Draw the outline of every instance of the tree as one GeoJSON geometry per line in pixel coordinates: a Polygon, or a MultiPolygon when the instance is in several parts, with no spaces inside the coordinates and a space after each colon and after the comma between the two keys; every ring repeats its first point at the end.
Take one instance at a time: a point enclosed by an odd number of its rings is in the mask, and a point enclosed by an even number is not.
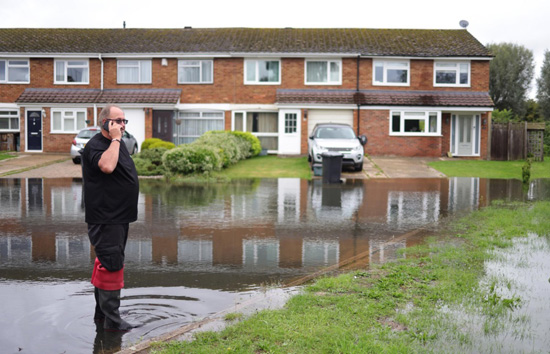
{"type": "Polygon", "coordinates": [[[541,118],[540,111],[540,106],[536,100],[530,99],[526,101],[526,112],[524,117],[523,120],[527,122],[538,122],[542,120],[541,118]]]}
{"type": "Polygon", "coordinates": [[[550,121],[550,51],[546,50],[545,53],[542,67],[540,76],[537,80],[537,97],[540,109],[541,114],[546,121],[550,121]]]}
{"type": "Polygon", "coordinates": [[[510,109],[517,115],[521,117],[525,116],[527,95],[534,75],[534,65],[533,52],[521,45],[509,43],[501,43],[499,44],[489,44],[487,47],[495,57],[490,64],[490,70],[489,93],[495,104],[495,108],[501,110],[510,109]]]}

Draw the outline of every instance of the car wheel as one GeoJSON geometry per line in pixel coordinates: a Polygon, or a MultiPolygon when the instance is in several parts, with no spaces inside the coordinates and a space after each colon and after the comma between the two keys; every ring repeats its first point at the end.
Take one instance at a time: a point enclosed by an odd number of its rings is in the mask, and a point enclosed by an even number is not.
{"type": "Polygon", "coordinates": [[[73,158],[72,160],[74,164],[80,164],[81,160],[80,162],[80,158],[73,158]]]}
{"type": "Polygon", "coordinates": [[[354,168],[356,172],[359,172],[363,170],[363,163],[357,163],[359,164],[355,164],[355,168],[354,168]]]}

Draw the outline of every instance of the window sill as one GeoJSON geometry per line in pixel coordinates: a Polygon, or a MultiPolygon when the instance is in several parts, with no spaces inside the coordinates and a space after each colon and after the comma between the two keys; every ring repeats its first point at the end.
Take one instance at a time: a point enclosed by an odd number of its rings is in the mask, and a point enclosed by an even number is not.
{"type": "Polygon", "coordinates": [[[22,85],[26,85],[30,84],[30,80],[29,82],[0,82],[1,85],[16,85],[20,84],[22,85]]]}
{"type": "Polygon", "coordinates": [[[178,85],[211,85],[214,83],[212,82],[178,82],[178,85]]]}
{"type": "Polygon", "coordinates": [[[373,86],[391,86],[404,87],[408,87],[411,85],[408,83],[373,83],[373,86]]]}
{"type": "Polygon", "coordinates": [[[54,82],[54,85],[73,85],[78,86],[85,85],[89,85],[89,82],[82,83],[78,82],[79,83],[71,82],[54,82]]]}
{"type": "Polygon", "coordinates": [[[58,134],[60,135],[65,134],[69,134],[73,135],[74,134],[78,134],[79,131],[78,130],[76,131],[50,131],[49,135],[54,135],[58,134]]]}
{"type": "Polygon", "coordinates": [[[406,137],[443,137],[443,135],[441,134],[435,134],[417,133],[390,133],[389,136],[406,137]]]}
{"type": "Polygon", "coordinates": [[[465,88],[470,88],[471,86],[472,85],[454,84],[434,84],[434,87],[448,87],[465,88]]]}

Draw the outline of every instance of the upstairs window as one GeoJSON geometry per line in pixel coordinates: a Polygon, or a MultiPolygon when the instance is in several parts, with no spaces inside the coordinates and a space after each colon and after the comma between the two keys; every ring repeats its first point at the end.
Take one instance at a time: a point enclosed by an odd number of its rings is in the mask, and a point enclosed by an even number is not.
{"type": "Polygon", "coordinates": [[[324,61],[314,60],[307,60],[305,64],[306,66],[306,84],[328,84],[341,85],[341,76],[342,66],[340,60],[328,60],[324,61]]]}
{"type": "Polygon", "coordinates": [[[434,64],[434,86],[457,86],[470,87],[470,64],[467,62],[459,62],[436,61],[434,64]]]}
{"type": "Polygon", "coordinates": [[[30,71],[29,60],[19,59],[0,59],[0,83],[30,83],[30,71]]]}
{"type": "Polygon", "coordinates": [[[213,60],[178,60],[178,83],[183,84],[206,84],[213,83],[213,60]]]}
{"type": "Polygon", "coordinates": [[[54,133],[76,133],[82,129],[86,127],[86,109],[52,109],[51,132],[54,133]]]}
{"type": "Polygon", "coordinates": [[[55,84],[89,84],[89,60],[55,60],[54,70],[55,84]]]}
{"type": "Polygon", "coordinates": [[[280,67],[281,65],[280,60],[245,60],[245,84],[280,84],[281,80],[280,75],[280,67]]]}
{"type": "Polygon", "coordinates": [[[410,68],[410,62],[407,60],[373,60],[373,85],[407,86],[409,86],[410,68]]]}
{"type": "Polygon", "coordinates": [[[117,65],[117,84],[148,84],[152,83],[152,64],[151,60],[118,60],[117,65]]]}
{"type": "Polygon", "coordinates": [[[390,130],[390,135],[441,135],[441,112],[411,111],[391,111],[390,130]]]}

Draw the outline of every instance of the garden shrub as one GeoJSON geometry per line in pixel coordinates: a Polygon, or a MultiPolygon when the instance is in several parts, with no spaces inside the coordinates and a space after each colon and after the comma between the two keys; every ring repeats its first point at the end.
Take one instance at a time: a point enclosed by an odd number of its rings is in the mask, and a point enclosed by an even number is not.
{"type": "Polygon", "coordinates": [[[231,134],[232,134],[243,139],[248,141],[250,144],[250,156],[257,156],[261,151],[262,150],[260,140],[250,132],[232,131],[231,130],[231,134]]]}
{"type": "Polygon", "coordinates": [[[221,151],[223,167],[226,167],[239,161],[247,157],[246,155],[250,149],[248,145],[243,144],[244,140],[237,137],[228,132],[211,133],[209,132],[204,134],[192,144],[195,144],[220,147],[221,151]]]}
{"type": "Polygon", "coordinates": [[[208,173],[212,171],[217,171],[221,170],[223,163],[219,147],[216,147],[193,143],[191,144],[181,145],[165,152],[162,158],[163,164],[165,168],[169,173],[177,174],[208,173]]]}
{"type": "Polygon", "coordinates": [[[164,141],[158,138],[149,138],[147,139],[146,139],[142,142],[140,151],[143,151],[149,149],[151,145],[155,143],[161,142],[164,141]]]}
{"type": "Polygon", "coordinates": [[[145,176],[159,175],[163,175],[165,170],[162,161],[162,156],[168,149],[161,147],[157,148],[151,148],[144,150],[137,154],[133,157],[136,168],[138,175],[145,176]]]}
{"type": "Polygon", "coordinates": [[[157,142],[153,142],[153,143],[149,145],[148,149],[163,148],[170,150],[169,149],[175,148],[175,144],[171,142],[160,140],[162,141],[157,142]]]}

